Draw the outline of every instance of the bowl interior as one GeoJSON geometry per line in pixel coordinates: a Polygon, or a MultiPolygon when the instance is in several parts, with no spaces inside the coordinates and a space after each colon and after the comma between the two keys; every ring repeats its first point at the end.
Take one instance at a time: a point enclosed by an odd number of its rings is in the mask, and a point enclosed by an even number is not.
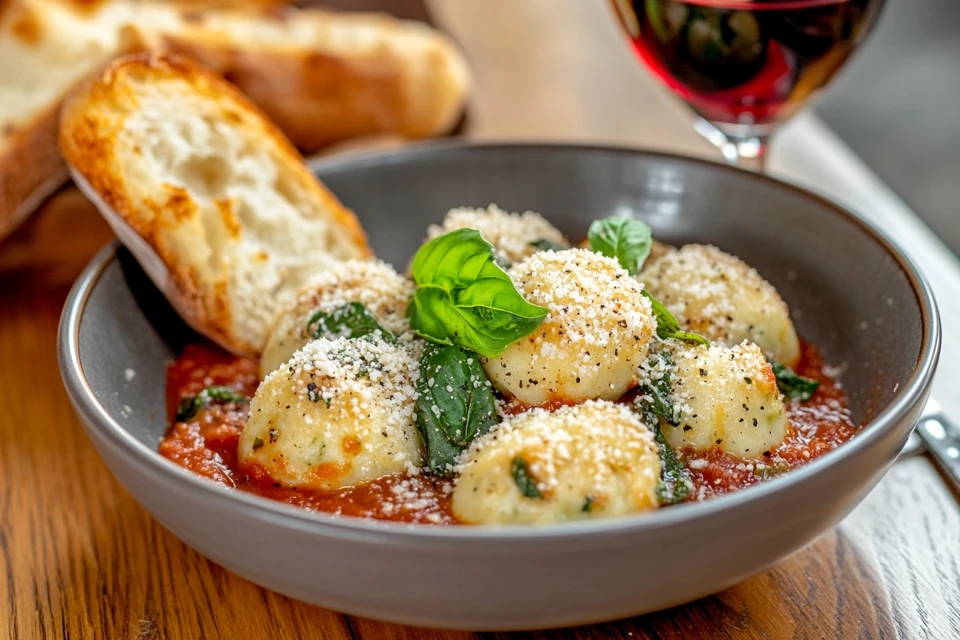
{"type": "MultiPolygon", "coordinates": [[[[656,238],[672,243],[700,242],[714,244],[751,264],[778,289],[789,304],[800,336],[821,346],[829,363],[839,367],[855,420],[863,422],[889,403],[910,377],[920,357],[923,335],[921,307],[907,274],[885,244],[854,219],[820,199],[767,178],[700,161],[625,150],[542,146],[450,146],[416,148],[383,156],[327,161],[315,167],[326,184],[361,220],[378,255],[402,270],[421,242],[427,225],[441,220],[450,207],[498,205],[512,211],[534,210],[543,214],[572,239],[582,239],[591,220],[612,215],[632,215],[649,223],[656,238]]],[[[118,259],[110,262],[89,296],[80,324],[79,345],[82,369],[99,403],[133,436],[153,449],[165,431],[164,367],[195,335],[182,323],[126,250],[119,250],[118,259]]]]}

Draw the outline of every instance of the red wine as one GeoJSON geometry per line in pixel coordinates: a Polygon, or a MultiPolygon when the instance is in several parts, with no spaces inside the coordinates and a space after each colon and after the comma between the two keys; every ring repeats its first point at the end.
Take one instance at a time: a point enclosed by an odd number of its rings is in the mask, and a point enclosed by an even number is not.
{"type": "Polygon", "coordinates": [[[622,24],[632,41],[635,52],[654,73],[703,117],[717,124],[766,126],[787,118],[813,93],[829,80],[847,58],[875,20],[883,0],[612,0],[622,24]]]}

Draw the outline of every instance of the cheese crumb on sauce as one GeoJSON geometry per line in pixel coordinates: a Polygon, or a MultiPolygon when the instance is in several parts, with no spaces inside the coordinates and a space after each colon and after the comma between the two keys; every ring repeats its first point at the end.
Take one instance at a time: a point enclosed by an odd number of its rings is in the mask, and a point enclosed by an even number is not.
{"type": "Polygon", "coordinates": [[[509,213],[492,204],[487,209],[457,208],[450,210],[441,225],[431,225],[427,231],[427,240],[431,240],[439,236],[458,229],[466,228],[478,230],[485,240],[494,246],[498,260],[502,263],[514,264],[535,253],[538,249],[530,244],[542,239],[566,247],[570,244],[558,230],[539,214],[531,211],[520,213],[509,213]]]}

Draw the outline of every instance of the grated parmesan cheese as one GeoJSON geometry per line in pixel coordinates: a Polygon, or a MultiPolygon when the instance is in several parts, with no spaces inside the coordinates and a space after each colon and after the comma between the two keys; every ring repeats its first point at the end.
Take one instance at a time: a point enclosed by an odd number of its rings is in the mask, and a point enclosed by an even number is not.
{"type": "Polygon", "coordinates": [[[558,230],[539,214],[531,211],[521,213],[509,213],[492,204],[487,209],[459,208],[450,210],[441,225],[431,225],[427,231],[427,240],[431,240],[441,235],[458,229],[467,228],[478,230],[482,237],[494,246],[499,260],[510,264],[518,262],[538,251],[531,243],[542,239],[566,247],[570,245],[558,230]]]}
{"type": "Polygon", "coordinates": [[[646,356],[649,341],[655,326],[650,303],[642,294],[641,286],[614,260],[585,249],[572,249],[560,252],[539,252],[509,270],[509,274],[524,297],[530,302],[548,308],[548,314],[538,329],[528,336],[510,345],[499,357],[485,360],[483,364],[489,378],[496,388],[528,405],[538,405],[553,401],[571,403],[593,398],[616,399],[636,381],[637,367],[646,356]]]}
{"type": "Polygon", "coordinates": [[[311,339],[307,332],[308,322],[315,312],[329,313],[351,302],[359,302],[376,317],[383,328],[407,340],[413,339],[406,313],[408,302],[413,293],[414,285],[410,280],[399,274],[389,265],[383,262],[352,260],[339,264],[336,268],[320,273],[299,291],[292,304],[280,312],[270,333],[261,360],[260,372],[262,378],[278,368],[311,339]]]}
{"type": "Polygon", "coordinates": [[[400,472],[420,463],[421,453],[414,420],[415,383],[419,375],[418,362],[423,347],[420,342],[392,344],[378,338],[369,337],[361,339],[338,338],[313,340],[297,351],[288,363],[265,378],[250,404],[250,417],[242,432],[239,448],[241,466],[256,463],[264,467],[274,479],[286,486],[319,489],[333,489],[400,472]]]}
{"type": "Polygon", "coordinates": [[[645,285],[647,291],[665,305],[674,315],[683,328],[699,333],[712,340],[731,346],[748,339],[761,347],[765,353],[787,366],[793,366],[800,357],[799,342],[786,304],[775,289],[754,269],[738,258],[709,245],[686,245],[651,262],[638,277],[645,285]]]}
{"type": "MultiPolygon", "coordinates": [[[[674,364],[672,375],[671,400],[679,410],[679,422],[676,426],[665,424],[661,426],[665,438],[673,448],[691,448],[697,452],[716,448],[747,460],[758,458],[783,442],[789,425],[784,404],[771,367],[759,347],[747,341],[731,348],[716,343],[708,346],[669,341],[674,364]]],[[[654,377],[655,373],[648,372],[640,376],[654,377]]],[[[646,362],[641,370],[651,365],[646,362]]]]}
{"type": "Polygon", "coordinates": [[[657,507],[655,490],[660,478],[659,452],[652,433],[628,407],[610,402],[591,400],[575,406],[563,407],[554,412],[543,409],[534,409],[509,419],[474,442],[458,461],[457,471],[461,474],[454,487],[452,504],[455,515],[464,522],[487,523],[540,523],[618,515],[657,507]],[[541,497],[533,498],[525,496],[514,475],[514,465],[518,459],[523,461],[541,497]]]}

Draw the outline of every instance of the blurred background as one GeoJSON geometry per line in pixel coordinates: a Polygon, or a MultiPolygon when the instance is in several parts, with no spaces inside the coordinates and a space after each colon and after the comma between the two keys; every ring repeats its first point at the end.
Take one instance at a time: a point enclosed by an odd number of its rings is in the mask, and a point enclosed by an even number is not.
{"type": "MultiPolygon", "coordinates": [[[[719,161],[719,153],[691,128],[692,115],[685,105],[652,77],[631,53],[608,0],[308,0],[294,4],[332,6],[339,9],[388,11],[399,17],[428,21],[460,45],[473,76],[465,115],[454,132],[479,139],[562,140],[641,147],[701,156],[719,161]]],[[[960,109],[960,0],[886,0],[877,26],[816,103],[813,111],[936,231],[955,253],[960,253],[960,109]]],[[[82,199],[75,191],[61,190],[19,234],[0,243],[0,274],[13,272],[30,264],[51,264],[46,237],[59,238],[75,229],[83,238],[68,248],[57,246],[55,252],[68,251],[77,255],[61,278],[68,281],[110,234],[91,210],[78,215],[82,199]],[[100,232],[86,231],[99,225],[100,232]]],[[[9,88],[9,77],[29,88],[46,80],[40,71],[24,73],[0,33],[0,125],[4,113],[16,119],[21,87],[9,88]]],[[[179,5],[197,13],[212,6],[287,4],[280,0],[180,0],[179,5]]],[[[148,5],[147,0],[71,0],[75,6],[148,5]]],[[[0,0],[8,15],[16,5],[66,3],[70,0],[0,0]]],[[[67,47],[54,53],[58,64],[67,62],[81,49],[67,47]]],[[[26,42],[37,36],[29,30],[14,30],[26,42]]],[[[776,174],[777,140],[773,138],[772,165],[776,174]]],[[[72,40],[71,27],[61,30],[60,40],[72,40]]],[[[0,211],[4,205],[4,183],[0,179],[0,211]]],[[[91,38],[90,26],[75,39],[91,38]]],[[[300,145],[308,155],[319,149],[300,145]]],[[[304,117],[308,129],[316,123],[304,117]]]]}
{"type": "Polygon", "coordinates": [[[887,0],[875,31],[825,94],[816,111],[841,138],[937,232],[954,253],[960,254],[960,90],[960,5],[957,0],[887,0]]]}

